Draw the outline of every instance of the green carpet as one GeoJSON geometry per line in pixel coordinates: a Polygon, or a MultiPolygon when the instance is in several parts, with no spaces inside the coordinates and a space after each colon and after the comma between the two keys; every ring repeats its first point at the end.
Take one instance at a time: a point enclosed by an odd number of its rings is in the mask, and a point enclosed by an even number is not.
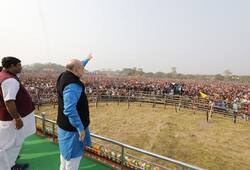
{"type": "MultiPolygon", "coordinates": [[[[28,138],[27,138],[22,147],[20,158],[17,162],[20,163],[29,163],[29,166],[28,170],[59,170],[60,161],[59,158],[59,150],[58,145],[55,144],[51,142],[46,138],[35,135],[33,135],[28,138]]],[[[110,170],[113,169],[92,159],[88,158],[83,158],[80,163],[79,170],[91,169],[92,170],[110,170]]]]}

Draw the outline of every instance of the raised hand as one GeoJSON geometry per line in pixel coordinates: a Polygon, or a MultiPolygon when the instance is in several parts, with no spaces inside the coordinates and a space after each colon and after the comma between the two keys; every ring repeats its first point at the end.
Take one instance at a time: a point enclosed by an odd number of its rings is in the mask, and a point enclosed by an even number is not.
{"type": "Polygon", "coordinates": [[[88,54],[87,59],[90,60],[93,58],[92,54],[90,54],[92,53],[88,54]]]}

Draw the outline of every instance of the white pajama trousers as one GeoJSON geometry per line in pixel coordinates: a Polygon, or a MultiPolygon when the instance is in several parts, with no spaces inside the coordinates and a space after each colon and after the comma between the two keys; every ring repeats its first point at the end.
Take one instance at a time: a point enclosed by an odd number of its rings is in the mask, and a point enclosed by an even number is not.
{"type": "Polygon", "coordinates": [[[24,126],[21,129],[17,130],[13,121],[0,121],[0,170],[10,170],[12,166],[14,166],[22,145],[26,137],[30,136],[36,132],[35,123],[34,113],[32,113],[26,116],[27,117],[22,118],[24,126]]]}
{"type": "Polygon", "coordinates": [[[79,166],[82,156],[71,159],[68,161],[64,159],[62,155],[60,155],[60,162],[61,162],[60,166],[60,170],[78,170],[79,166]]]}

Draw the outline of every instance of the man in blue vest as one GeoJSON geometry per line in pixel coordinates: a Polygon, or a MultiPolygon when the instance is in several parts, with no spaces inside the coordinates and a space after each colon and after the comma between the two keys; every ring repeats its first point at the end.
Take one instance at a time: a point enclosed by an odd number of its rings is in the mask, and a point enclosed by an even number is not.
{"type": "Polygon", "coordinates": [[[84,68],[85,66],[92,57],[91,53],[86,60],[82,61],[75,59],[71,59],[66,66],[66,71],[61,74],[58,78],[57,82],[58,104],[58,114],[57,118],[58,130],[58,138],[60,153],[60,158],[61,162],[60,166],[60,170],[77,170],[79,166],[83,153],[84,146],[90,146],[90,138],[89,125],[90,121],[89,116],[89,109],[87,97],[85,93],[85,87],[80,78],[82,77],[84,68]]]}

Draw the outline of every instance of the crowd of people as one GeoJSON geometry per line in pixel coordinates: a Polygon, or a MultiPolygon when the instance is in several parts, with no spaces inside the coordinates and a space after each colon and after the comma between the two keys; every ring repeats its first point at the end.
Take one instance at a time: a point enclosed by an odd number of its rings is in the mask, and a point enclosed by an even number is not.
{"type": "MultiPolygon", "coordinates": [[[[195,97],[200,97],[200,93],[203,93],[211,99],[216,100],[223,100],[228,102],[232,102],[236,99],[242,103],[247,103],[250,98],[250,84],[241,82],[217,81],[213,81],[177,80],[170,80],[135,77],[102,76],[101,75],[87,74],[83,80],[86,85],[86,92],[89,94],[109,95],[116,96],[125,96],[129,95],[134,96],[143,93],[143,94],[160,95],[171,95],[178,94],[186,96],[195,97]]],[[[56,95],[56,73],[38,74],[32,74],[24,72],[20,78],[23,83],[30,93],[35,102],[36,100],[44,101],[53,100],[56,95]]]]}
{"type": "Polygon", "coordinates": [[[56,79],[58,75],[58,74],[49,72],[41,74],[33,73],[29,71],[30,72],[25,72],[20,75],[20,79],[22,82],[22,83],[26,88],[29,92],[32,98],[32,100],[34,103],[38,103],[39,102],[41,103],[45,103],[49,102],[56,101],[56,79]]]}
{"type": "MultiPolygon", "coordinates": [[[[86,88],[85,90],[88,95],[97,95],[120,96],[128,96],[135,97],[142,94],[147,94],[160,96],[171,95],[178,95],[187,96],[192,98],[205,97],[200,95],[202,94],[209,100],[213,100],[218,107],[225,108],[229,105],[233,106],[233,102],[237,100],[238,103],[244,105],[244,111],[247,115],[247,119],[250,117],[247,109],[250,104],[250,84],[246,82],[218,81],[184,80],[178,80],[170,79],[172,80],[150,78],[138,77],[129,77],[98,75],[91,73],[87,73],[82,80],[85,84],[86,88]]],[[[49,102],[54,104],[57,100],[56,89],[56,78],[59,73],[47,71],[49,72],[38,73],[26,72],[24,71],[20,76],[21,81],[28,90],[31,95],[33,102],[40,104],[49,102]]],[[[242,115],[245,117],[245,114],[242,115]]]]}

